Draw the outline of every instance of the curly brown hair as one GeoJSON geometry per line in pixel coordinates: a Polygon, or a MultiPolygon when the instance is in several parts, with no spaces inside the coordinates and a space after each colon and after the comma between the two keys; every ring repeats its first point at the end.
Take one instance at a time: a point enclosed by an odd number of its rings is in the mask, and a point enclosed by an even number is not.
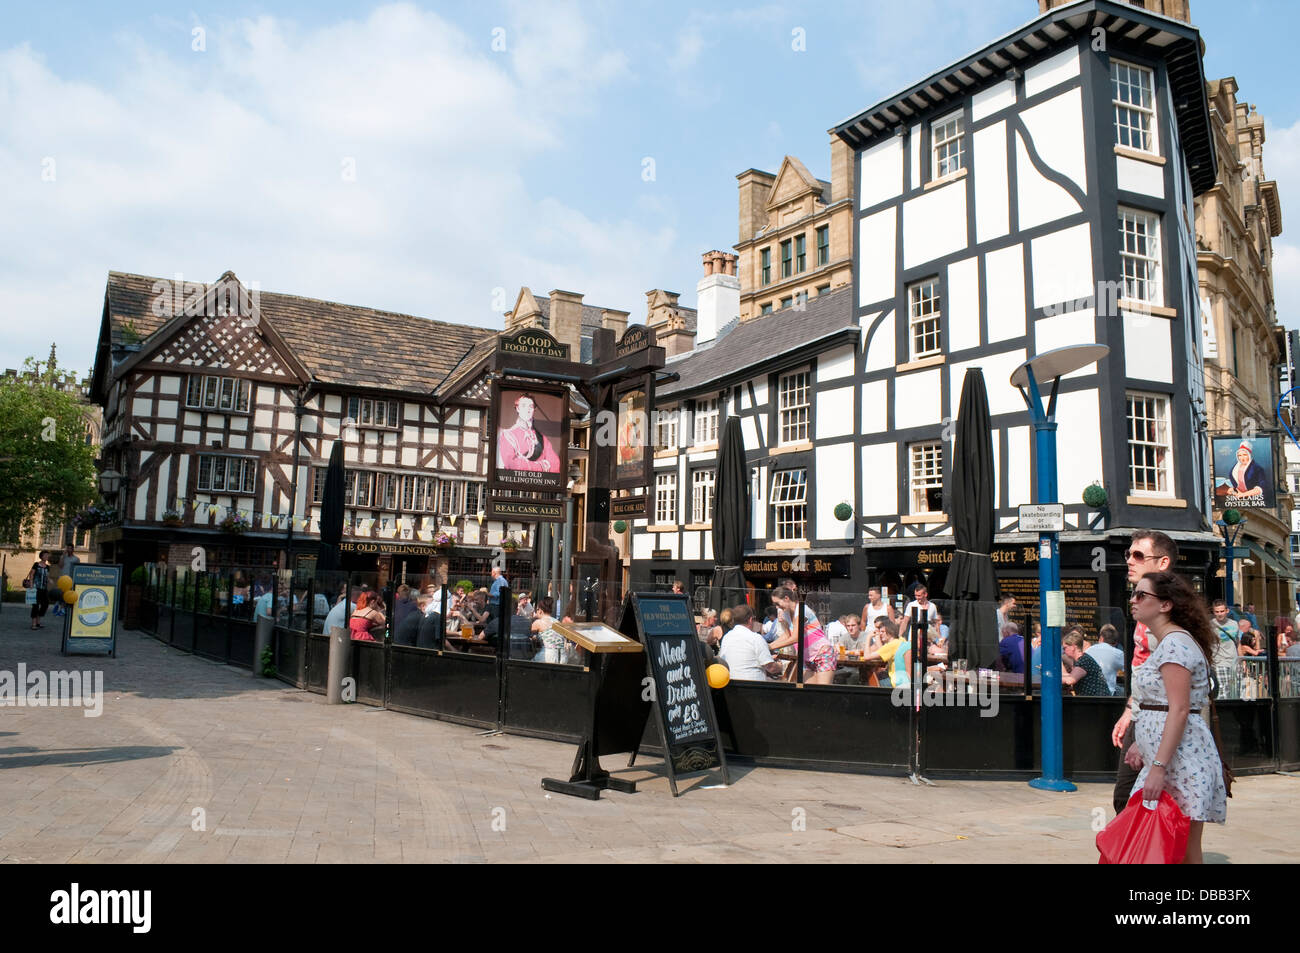
{"type": "Polygon", "coordinates": [[[1150,581],[1152,591],[1159,600],[1173,603],[1168,616],[1174,624],[1188,632],[1200,647],[1207,660],[1207,667],[1212,669],[1211,660],[1217,638],[1210,617],[1203,600],[1183,577],[1171,571],[1146,573],[1141,578],[1150,581]]]}

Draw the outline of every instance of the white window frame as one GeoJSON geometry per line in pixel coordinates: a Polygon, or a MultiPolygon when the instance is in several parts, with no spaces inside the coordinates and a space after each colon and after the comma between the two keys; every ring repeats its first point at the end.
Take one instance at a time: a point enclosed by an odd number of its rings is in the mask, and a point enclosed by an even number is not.
{"type": "Polygon", "coordinates": [[[927,497],[927,491],[937,488],[942,494],[944,466],[943,453],[943,440],[918,442],[908,445],[908,486],[909,514],[914,515],[922,515],[943,513],[942,502],[936,510],[930,507],[927,497]]]}
{"type": "Polygon", "coordinates": [[[783,446],[807,442],[811,439],[811,390],[812,376],[810,370],[806,368],[801,370],[781,375],[778,380],[778,426],[779,446],[783,446]]]}
{"type": "Polygon", "coordinates": [[[909,285],[907,289],[908,311],[908,344],[910,357],[912,361],[942,354],[943,337],[943,311],[939,278],[935,276],[909,285]],[[926,288],[931,289],[927,295],[926,288]]]}
{"type": "Polygon", "coordinates": [[[1136,208],[1121,206],[1117,210],[1120,239],[1122,298],[1158,306],[1164,305],[1161,224],[1158,215],[1136,208]],[[1139,246],[1145,241],[1145,254],[1139,246]]]}
{"type": "Polygon", "coordinates": [[[773,541],[803,541],[807,539],[807,468],[793,468],[773,472],[770,499],[772,521],[773,541]]]}
{"type": "Polygon", "coordinates": [[[400,429],[402,421],[402,411],[401,402],[397,400],[352,396],[347,399],[345,416],[351,419],[356,426],[370,428],[392,430],[400,429]],[[396,423],[388,423],[395,416],[396,423]],[[379,422],[378,415],[382,415],[383,421],[379,422]]]}
{"type": "Polygon", "coordinates": [[[932,165],[932,180],[936,180],[956,173],[965,167],[966,150],[964,144],[965,131],[963,113],[959,111],[932,121],[930,128],[932,165]],[[952,129],[947,128],[951,123],[952,129]]]}
{"type": "Polygon", "coordinates": [[[719,402],[717,398],[695,400],[695,406],[693,431],[694,435],[693,445],[698,446],[718,443],[719,402]]]}
{"type": "Polygon", "coordinates": [[[655,525],[677,525],[677,473],[673,470],[666,470],[655,473],[655,525]]]}
{"type": "Polygon", "coordinates": [[[251,385],[247,380],[213,375],[196,375],[191,375],[186,383],[185,407],[192,409],[214,411],[222,413],[233,413],[248,414],[251,385]]]}
{"type": "Polygon", "coordinates": [[[1156,498],[1174,498],[1173,445],[1169,395],[1129,390],[1126,394],[1126,429],[1129,459],[1128,472],[1129,495],[1156,498]],[[1143,483],[1154,482],[1156,489],[1140,486],[1135,479],[1138,469],[1151,472],[1154,479],[1143,483]],[[1135,417],[1134,410],[1136,401],[1152,403],[1137,408],[1144,412],[1141,417],[1135,417]],[[1153,424],[1156,432],[1152,440],[1149,432],[1153,424]],[[1144,432],[1137,433],[1139,425],[1144,432]],[[1159,488],[1163,479],[1164,489],[1159,488]]]}
{"type": "Polygon", "coordinates": [[[254,457],[232,456],[221,454],[199,454],[195,466],[195,487],[198,492],[239,496],[254,496],[256,489],[256,478],[260,460],[254,457]],[[239,467],[239,488],[231,488],[230,477],[233,467],[239,467]],[[218,460],[221,461],[222,478],[220,487],[215,486],[214,476],[218,460]]]}
{"type": "Polygon", "coordinates": [[[711,524],[712,519],[716,477],[716,471],[712,469],[698,469],[693,471],[691,476],[692,486],[692,524],[711,524]]]}
{"type": "Polygon", "coordinates": [[[655,421],[655,450],[676,450],[678,443],[678,422],[679,408],[658,412],[655,421]]]}
{"type": "Polygon", "coordinates": [[[1112,59],[1110,72],[1116,145],[1155,155],[1159,155],[1159,144],[1154,77],[1154,71],[1148,67],[1122,60],[1112,59]],[[1135,89],[1139,90],[1138,101],[1134,102],[1124,96],[1135,89]],[[1135,75],[1139,82],[1134,83],[1135,75]],[[1146,126],[1141,123],[1145,118],[1146,126]],[[1147,102],[1140,101],[1145,97],[1147,102]]]}

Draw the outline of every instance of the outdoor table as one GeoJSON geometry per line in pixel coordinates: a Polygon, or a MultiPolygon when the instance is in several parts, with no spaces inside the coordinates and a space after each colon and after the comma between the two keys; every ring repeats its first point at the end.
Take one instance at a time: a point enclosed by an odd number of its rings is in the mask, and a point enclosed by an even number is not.
{"type": "Polygon", "coordinates": [[[449,636],[445,636],[445,641],[452,644],[457,648],[476,654],[495,654],[495,649],[483,636],[477,636],[469,639],[459,636],[449,636]]]}
{"type": "MultiPolygon", "coordinates": [[[[885,661],[879,658],[864,659],[860,657],[846,656],[841,657],[837,655],[837,667],[859,668],[868,671],[866,684],[873,687],[880,687],[876,673],[886,667],[885,661]]],[[[782,649],[775,654],[778,659],[787,663],[786,669],[783,673],[782,680],[793,680],[794,668],[797,663],[797,653],[782,649]]]]}

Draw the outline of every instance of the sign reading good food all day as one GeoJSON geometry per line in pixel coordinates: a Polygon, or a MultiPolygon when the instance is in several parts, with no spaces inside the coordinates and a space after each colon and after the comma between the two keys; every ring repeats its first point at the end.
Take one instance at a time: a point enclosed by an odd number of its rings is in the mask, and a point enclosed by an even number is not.
{"type": "Polygon", "coordinates": [[[501,338],[499,346],[503,353],[553,358],[559,360],[569,360],[569,346],[560,343],[548,333],[539,329],[524,329],[513,335],[506,335],[501,338]]]}

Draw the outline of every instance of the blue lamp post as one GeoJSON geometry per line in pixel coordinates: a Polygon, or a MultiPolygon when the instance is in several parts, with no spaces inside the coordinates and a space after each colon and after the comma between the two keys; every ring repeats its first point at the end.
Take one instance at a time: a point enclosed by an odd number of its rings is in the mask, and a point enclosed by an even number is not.
{"type": "Polygon", "coordinates": [[[1225,543],[1224,551],[1225,555],[1225,600],[1230,611],[1234,605],[1234,566],[1236,553],[1235,544],[1242,528],[1249,521],[1238,510],[1230,508],[1224,510],[1223,517],[1214,522],[1223,530],[1225,543]]]}
{"type": "MultiPolygon", "coordinates": [[[[1056,431],[1055,410],[1060,377],[1104,358],[1110,349],[1103,345],[1089,344],[1066,347],[1045,352],[1020,365],[1011,376],[1011,384],[1018,388],[1029,410],[1035,433],[1034,503],[1040,504],[1058,504],[1056,431]],[[1051,384],[1047,404],[1043,405],[1042,384],[1051,384]]],[[[1052,624],[1053,616],[1048,608],[1049,592],[1061,601],[1060,579],[1059,530],[1040,531],[1039,558],[1039,601],[1042,629],[1041,746],[1042,775],[1028,783],[1037,789],[1068,792],[1078,789],[1063,776],[1061,656],[1060,623],[1052,624]]],[[[1027,665],[1026,678],[1033,677],[1027,665]]]]}

